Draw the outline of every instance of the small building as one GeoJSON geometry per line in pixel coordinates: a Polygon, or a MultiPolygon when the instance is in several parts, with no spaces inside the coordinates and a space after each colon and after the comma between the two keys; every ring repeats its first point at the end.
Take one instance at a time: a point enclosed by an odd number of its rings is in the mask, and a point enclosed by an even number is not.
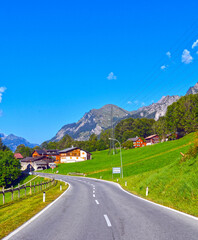
{"type": "Polygon", "coordinates": [[[15,153],[14,156],[16,159],[23,159],[23,157],[21,153],[15,153]]]}
{"type": "Polygon", "coordinates": [[[50,157],[55,160],[55,163],[59,163],[60,161],[60,155],[59,150],[55,149],[43,149],[46,151],[47,155],[46,156],[50,157]]]}
{"type": "Polygon", "coordinates": [[[32,152],[32,157],[37,158],[35,157],[46,156],[47,154],[47,152],[45,150],[41,149],[35,149],[33,153],[32,152]]]}
{"type": "Polygon", "coordinates": [[[32,172],[30,171],[43,170],[49,168],[49,163],[53,163],[55,161],[49,157],[44,156],[40,156],[35,158],[33,157],[27,157],[21,160],[21,170],[23,171],[32,172]]]}
{"type": "Polygon", "coordinates": [[[146,142],[146,145],[150,145],[155,144],[160,142],[159,136],[155,134],[156,135],[152,135],[145,138],[146,142]]]}
{"type": "Polygon", "coordinates": [[[60,163],[66,163],[79,162],[89,160],[91,159],[92,154],[80,148],[76,147],[73,147],[69,148],[59,151],[60,157],[60,163]]]}
{"type": "Polygon", "coordinates": [[[126,141],[132,141],[133,143],[133,147],[136,148],[142,147],[146,146],[146,144],[142,138],[137,136],[134,138],[130,138],[126,141]]]}

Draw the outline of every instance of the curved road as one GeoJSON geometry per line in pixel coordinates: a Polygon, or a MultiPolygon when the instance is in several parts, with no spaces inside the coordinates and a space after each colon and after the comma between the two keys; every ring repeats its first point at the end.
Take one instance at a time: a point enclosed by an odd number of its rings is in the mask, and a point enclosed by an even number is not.
{"type": "MultiPolygon", "coordinates": [[[[118,185],[114,183],[91,179],[78,177],[72,177],[60,175],[53,175],[56,179],[60,179],[68,182],[70,187],[65,194],[49,208],[45,211],[37,218],[29,224],[13,235],[9,235],[4,239],[29,240],[112,240],[116,239],[127,240],[198,240],[198,219],[186,215],[157,205],[127,193],[121,189],[118,185]]],[[[49,174],[38,174],[41,175],[51,175],[49,174]]]]}

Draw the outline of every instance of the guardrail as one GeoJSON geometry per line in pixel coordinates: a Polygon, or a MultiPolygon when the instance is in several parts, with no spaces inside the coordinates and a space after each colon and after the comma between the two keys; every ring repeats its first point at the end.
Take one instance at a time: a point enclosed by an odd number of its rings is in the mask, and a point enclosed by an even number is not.
{"type": "Polygon", "coordinates": [[[27,186],[26,184],[21,185],[21,187],[19,184],[17,188],[13,188],[13,185],[12,187],[8,189],[4,189],[4,186],[1,192],[0,190],[0,195],[4,196],[3,197],[3,204],[5,204],[5,197],[6,193],[11,193],[11,201],[15,200],[14,199],[14,192],[18,191],[18,199],[20,199],[21,195],[21,191],[23,191],[23,196],[27,196],[27,194],[32,195],[32,193],[36,193],[36,189],[37,190],[38,190],[37,192],[40,192],[45,189],[50,187],[51,186],[56,185],[57,180],[56,182],[54,179],[51,180],[47,182],[42,182],[37,184],[30,182],[30,185],[27,186]],[[29,192],[28,194],[28,190],[29,188],[29,192]]]}

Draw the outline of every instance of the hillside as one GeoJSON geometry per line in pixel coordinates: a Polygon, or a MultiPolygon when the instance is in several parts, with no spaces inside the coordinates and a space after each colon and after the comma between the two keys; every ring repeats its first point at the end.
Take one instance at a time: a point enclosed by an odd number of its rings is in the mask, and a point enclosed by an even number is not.
{"type": "MultiPolygon", "coordinates": [[[[197,177],[198,171],[198,158],[190,160],[186,162],[180,162],[181,158],[180,152],[185,153],[192,144],[195,135],[192,133],[181,139],[158,144],[142,148],[122,151],[123,157],[123,164],[124,178],[120,180],[119,175],[114,175],[114,182],[118,178],[123,187],[126,180],[128,182],[126,189],[145,198],[145,190],[148,185],[149,188],[149,194],[148,198],[161,204],[198,216],[198,210],[197,206],[198,202],[198,181],[197,177]]],[[[58,169],[60,174],[66,174],[70,172],[79,172],[84,173],[89,177],[101,178],[105,179],[112,180],[112,167],[120,167],[120,158],[119,153],[115,155],[108,155],[108,151],[102,151],[93,153],[93,160],[79,163],[65,164],[59,164],[58,169]]],[[[49,172],[52,170],[46,170],[49,172]]]]}
{"type": "MultiPolygon", "coordinates": [[[[136,118],[151,118],[157,120],[166,114],[167,108],[169,106],[180,99],[180,96],[176,95],[172,96],[163,96],[159,101],[148,106],[145,106],[133,111],[128,111],[117,106],[112,104],[108,104],[98,109],[93,109],[86,113],[84,115],[78,122],[64,125],[50,141],[58,141],[62,139],[66,134],[70,135],[74,139],[80,141],[84,141],[89,139],[90,135],[93,134],[100,135],[101,132],[111,127],[111,115],[112,113],[114,125],[121,120],[129,117],[136,118]]],[[[189,88],[186,95],[192,94],[196,94],[198,91],[198,83],[196,83],[195,86],[189,88]]]]}

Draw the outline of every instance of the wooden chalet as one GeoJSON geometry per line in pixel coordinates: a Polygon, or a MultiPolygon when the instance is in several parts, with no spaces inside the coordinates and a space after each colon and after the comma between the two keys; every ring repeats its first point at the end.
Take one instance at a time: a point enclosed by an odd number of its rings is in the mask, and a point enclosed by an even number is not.
{"type": "Polygon", "coordinates": [[[56,163],[57,161],[57,164],[60,160],[60,155],[58,150],[54,149],[38,149],[34,150],[34,151],[32,155],[32,157],[36,158],[37,157],[43,156],[50,157],[55,160],[56,163]]]}
{"type": "Polygon", "coordinates": [[[145,138],[146,142],[146,145],[150,145],[155,144],[160,142],[159,136],[155,134],[156,135],[152,135],[145,138]]]}
{"type": "Polygon", "coordinates": [[[91,159],[92,154],[80,148],[76,147],[73,147],[69,148],[59,151],[60,157],[60,163],[66,163],[79,162],[89,160],[91,159]]]}
{"type": "Polygon", "coordinates": [[[135,136],[137,137],[133,138],[130,138],[126,141],[132,141],[133,143],[133,147],[136,148],[142,147],[146,146],[146,144],[142,138],[140,137],[135,136]]]}
{"type": "Polygon", "coordinates": [[[47,156],[47,152],[45,150],[41,149],[35,149],[33,153],[32,152],[32,157],[36,158],[37,157],[43,156],[47,156]]]}

